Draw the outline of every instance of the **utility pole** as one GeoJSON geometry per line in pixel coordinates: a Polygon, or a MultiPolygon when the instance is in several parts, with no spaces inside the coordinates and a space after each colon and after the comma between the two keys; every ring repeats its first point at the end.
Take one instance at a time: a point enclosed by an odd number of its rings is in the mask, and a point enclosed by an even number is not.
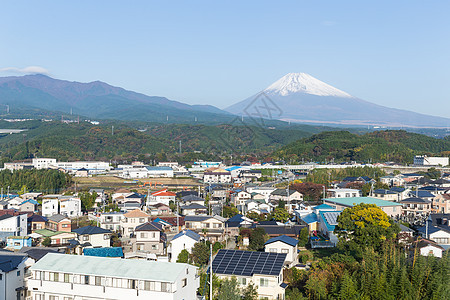
{"type": "Polygon", "coordinates": [[[212,295],[213,297],[213,287],[212,289],[213,282],[213,278],[212,261],[212,242],[210,245],[210,300],[214,299],[213,298],[212,295]]]}
{"type": "Polygon", "coordinates": [[[177,233],[179,233],[179,201],[175,200],[177,201],[177,233]]]}
{"type": "Polygon", "coordinates": [[[114,125],[112,125],[112,130],[111,128],[112,137],[114,134],[114,125]]]}
{"type": "Polygon", "coordinates": [[[180,155],[182,151],[182,145],[181,147],[182,143],[180,139],[179,144],[179,151],[180,155]]]}

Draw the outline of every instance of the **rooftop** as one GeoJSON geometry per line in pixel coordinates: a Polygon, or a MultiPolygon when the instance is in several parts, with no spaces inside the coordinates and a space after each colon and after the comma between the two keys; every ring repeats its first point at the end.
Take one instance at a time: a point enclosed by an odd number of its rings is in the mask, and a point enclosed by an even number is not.
{"type": "Polygon", "coordinates": [[[345,198],[327,198],[323,200],[327,202],[345,206],[350,207],[363,203],[368,204],[374,204],[380,207],[389,206],[401,206],[401,204],[394,202],[387,201],[371,197],[349,197],[345,198]]]}
{"type": "Polygon", "coordinates": [[[74,232],[80,235],[88,235],[99,234],[103,234],[112,233],[109,230],[94,226],[85,226],[80,228],[72,230],[72,232],[74,232]]]}
{"type": "Polygon", "coordinates": [[[265,244],[265,245],[279,241],[287,244],[294,247],[298,244],[298,240],[291,237],[285,235],[281,235],[281,236],[274,237],[268,240],[265,244]]]}
{"type": "Polygon", "coordinates": [[[126,278],[138,280],[144,280],[164,282],[175,282],[178,277],[183,273],[184,275],[187,264],[140,260],[135,260],[116,258],[59,254],[49,253],[30,268],[33,270],[80,274],[99,276],[104,276],[118,278],[126,278]]]}

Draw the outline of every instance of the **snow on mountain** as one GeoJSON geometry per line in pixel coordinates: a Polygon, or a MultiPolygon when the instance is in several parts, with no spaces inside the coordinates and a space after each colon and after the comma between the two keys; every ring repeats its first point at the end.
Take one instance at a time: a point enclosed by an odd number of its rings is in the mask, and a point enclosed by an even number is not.
{"type": "Polygon", "coordinates": [[[349,98],[353,98],[352,96],[317,79],[308,74],[304,73],[289,73],[278,80],[264,90],[267,94],[272,95],[277,95],[286,96],[295,93],[303,93],[320,96],[329,96],[349,98]]]}

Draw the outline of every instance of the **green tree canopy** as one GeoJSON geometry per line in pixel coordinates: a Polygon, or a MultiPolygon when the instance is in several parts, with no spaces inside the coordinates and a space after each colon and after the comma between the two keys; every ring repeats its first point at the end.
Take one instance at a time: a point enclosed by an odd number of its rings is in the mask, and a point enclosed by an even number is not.
{"type": "Polygon", "coordinates": [[[347,244],[355,248],[362,247],[374,247],[379,249],[385,240],[395,238],[396,235],[400,230],[399,226],[390,219],[387,214],[374,204],[366,204],[362,203],[350,208],[346,208],[339,216],[337,220],[338,224],[335,228],[334,233],[338,236],[340,243],[347,244]]]}
{"type": "Polygon", "coordinates": [[[179,254],[176,261],[178,263],[188,263],[189,261],[189,252],[185,249],[183,249],[179,254]]]}

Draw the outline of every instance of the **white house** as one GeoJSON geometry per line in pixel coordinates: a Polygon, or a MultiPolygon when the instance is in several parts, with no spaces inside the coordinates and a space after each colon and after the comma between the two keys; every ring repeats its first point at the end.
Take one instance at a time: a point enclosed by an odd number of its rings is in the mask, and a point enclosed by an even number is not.
{"type": "Polygon", "coordinates": [[[133,252],[142,252],[158,254],[163,255],[165,251],[166,237],[165,233],[163,231],[163,226],[157,223],[153,222],[147,222],[143,224],[136,227],[134,231],[135,237],[131,241],[133,248],[133,252]]]}
{"type": "Polygon", "coordinates": [[[169,251],[171,259],[172,262],[176,262],[178,256],[181,252],[184,249],[191,253],[192,248],[196,242],[200,241],[200,235],[193,231],[189,230],[183,230],[174,236],[170,243],[169,251]]]}
{"type": "Polygon", "coordinates": [[[276,190],[276,188],[268,187],[263,187],[258,186],[254,187],[249,187],[245,190],[250,194],[255,193],[260,194],[264,196],[266,202],[268,202],[268,200],[272,192],[276,190]]]}
{"type": "Polygon", "coordinates": [[[109,230],[119,232],[121,229],[120,221],[124,218],[124,212],[105,212],[107,213],[102,213],[98,218],[99,224],[101,228],[109,230]]]}
{"type": "Polygon", "coordinates": [[[236,207],[245,205],[246,201],[250,200],[252,197],[253,196],[249,193],[245,191],[239,191],[237,192],[232,194],[231,197],[231,201],[236,207]]]}
{"type": "Polygon", "coordinates": [[[442,255],[445,250],[444,248],[433,242],[428,240],[422,239],[417,243],[416,248],[420,250],[420,255],[425,256],[432,256],[442,258],[442,255]]]}
{"type": "Polygon", "coordinates": [[[143,224],[149,221],[150,216],[144,212],[138,209],[131,211],[124,214],[122,219],[120,220],[120,224],[122,235],[125,237],[129,237],[134,234],[134,229],[138,226],[143,224]]]}
{"type": "Polygon", "coordinates": [[[285,264],[290,265],[294,265],[297,263],[298,249],[298,240],[291,237],[285,235],[281,235],[270,239],[266,242],[264,246],[265,252],[274,253],[287,253],[286,257],[285,264]]]}
{"type": "Polygon", "coordinates": [[[81,202],[80,198],[62,196],[59,200],[59,206],[60,210],[59,212],[60,214],[68,216],[69,218],[78,217],[82,215],[81,212],[81,202]]]}
{"type": "Polygon", "coordinates": [[[104,299],[119,300],[156,299],[161,300],[196,299],[197,288],[199,287],[199,277],[197,277],[197,267],[186,264],[152,261],[115,258],[108,258],[89,256],[69,255],[49,253],[31,267],[31,276],[28,280],[28,287],[33,300],[45,300],[50,299],[54,300],[75,299],[88,299],[97,300],[104,299]]]}
{"type": "Polygon", "coordinates": [[[25,274],[30,266],[33,264],[34,260],[28,257],[28,255],[21,253],[17,253],[6,251],[0,251],[0,299],[5,300],[10,300],[25,299],[26,293],[24,278],[25,274]]]}
{"type": "Polygon", "coordinates": [[[218,253],[214,258],[212,264],[213,273],[220,279],[229,279],[234,276],[237,280],[240,288],[245,288],[249,283],[253,283],[257,287],[258,299],[284,299],[287,284],[283,283],[283,268],[286,257],[286,253],[276,253],[236,250],[224,249],[220,249],[218,253]]]}
{"type": "Polygon", "coordinates": [[[152,193],[147,201],[147,205],[149,205],[158,203],[162,203],[168,205],[170,201],[176,202],[175,201],[176,194],[168,191],[168,189],[163,189],[152,193]]]}
{"type": "Polygon", "coordinates": [[[23,214],[14,216],[12,215],[7,214],[0,216],[0,240],[5,241],[7,237],[12,236],[23,236],[27,235],[27,214],[23,214]]]}
{"type": "Polygon", "coordinates": [[[85,226],[71,231],[77,234],[77,239],[80,244],[90,243],[91,246],[95,248],[98,247],[110,247],[111,231],[99,227],[93,226],[85,226]]]}
{"type": "Polygon", "coordinates": [[[225,170],[220,168],[217,169],[209,171],[205,171],[203,175],[203,182],[208,183],[231,183],[232,179],[232,177],[231,172],[225,170]]]}
{"type": "Polygon", "coordinates": [[[357,197],[361,197],[361,191],[357,189],[350,189],[344,188],[342,189],[329,189],[327,190],[327,194],[329,198],[342,198],[357,197]]]}
{"type": "Polygon", "coordinates": [[[49,217],[55,214],[58,214],[59,208],[59,202],[58,198],[44,198],[42,201],[42,216],[47,217],[49,217]]]}

